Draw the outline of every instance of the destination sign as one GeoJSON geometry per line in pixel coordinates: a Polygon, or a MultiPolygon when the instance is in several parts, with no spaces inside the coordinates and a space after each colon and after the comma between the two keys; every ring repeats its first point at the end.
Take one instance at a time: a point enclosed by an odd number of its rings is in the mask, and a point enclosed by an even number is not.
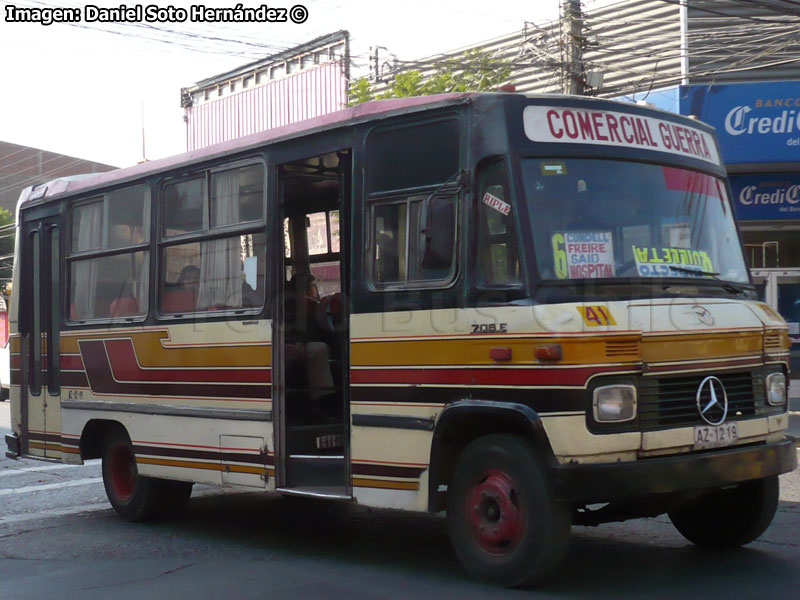
{"type": "Polygon", "coordinates": [[[527,106],[523,113],[523,124],[526,135],[530,140],[538,142],[590,144],[643,149],[679,155],[701,160],[719,165],[720,159],[714,139],[709,133],[687,125],[653,117],[621,112],[575,108],[544,106],[527,106]]]}

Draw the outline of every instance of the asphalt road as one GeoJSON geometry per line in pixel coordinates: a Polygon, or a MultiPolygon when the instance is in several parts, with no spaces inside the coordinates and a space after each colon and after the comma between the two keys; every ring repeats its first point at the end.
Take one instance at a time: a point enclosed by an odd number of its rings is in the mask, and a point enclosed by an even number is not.
{"type": "MultiPolygon", "coordinates": [[[[760,540],[741,550],[720,554],[701,552],[686,542],[663,517],[590,528],[575,527],[564,566],[553,582],[537,590],[499,590],[481,585],[466,577],[451,550],[443,519],[339,504],[227,492],[197,485],[188,511],[177,520],[133,525],[119,520],[106,502],[98,462],[79,467],[4,458],[4,445],[0,466],[0,599],[64,599],[257,598],[261,599],[348,598],[605,598],[797,598],[800,587],[800,471],[782,477],[781,507],[772,526],[760,540]]],[[[0,435],[8,432],[8,403],[0,403],[0,435]]]]}

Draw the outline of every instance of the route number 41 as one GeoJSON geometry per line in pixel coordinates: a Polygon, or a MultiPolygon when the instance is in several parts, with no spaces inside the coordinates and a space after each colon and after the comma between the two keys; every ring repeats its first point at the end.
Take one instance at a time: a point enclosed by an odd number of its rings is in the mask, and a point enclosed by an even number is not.
{"type": "Polygon", "coordinates": [[[616,326],[617,324],[610,312],[605,306],[599,305],[578,306],[577,308],[585,323],[588,327],[609,326],[616,326]]]}

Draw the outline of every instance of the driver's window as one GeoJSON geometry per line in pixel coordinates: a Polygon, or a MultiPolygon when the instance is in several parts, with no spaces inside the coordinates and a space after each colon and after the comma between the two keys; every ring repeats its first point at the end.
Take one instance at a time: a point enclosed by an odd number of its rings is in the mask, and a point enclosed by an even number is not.
{"type": "Polygon", "coordinates": [[[480,178],[479,193],[477,197],[477,276],[479,284],[483,287],[512,287],[522,284],[515,218],[509,191],[504,161],[497,161],[483,168],[480,178]]]}

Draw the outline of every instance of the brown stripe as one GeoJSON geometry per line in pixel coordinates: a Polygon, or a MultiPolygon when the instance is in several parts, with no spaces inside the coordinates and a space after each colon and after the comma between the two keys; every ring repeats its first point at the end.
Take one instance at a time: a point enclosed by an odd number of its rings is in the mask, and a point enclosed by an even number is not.
{"type": "Polygon", "coordinates": [[[385,477],[391,477],[413,479],[417,479],[428,467],[411,467],[395,465],[366,464],[362,463],[353,463],[352,468],[353,475],[361,475],[385,477]]]}
{"type": "Polygon", "coordinates": [[[61,443],[62,439],[60,433],[53,433],[29,432],[28,436],[30,440],[34,440],[54,442],[61,443]]]}
{"type": "Polygon", "coordinates": [[[165,456],[169,457],[199,459],[256,464],[263,465],[270,465],[274,464],[274,457],[267,454],[261,455],[257,455],[245,453],[227,452],[210,449],[206,450],[153,446],[134,444],[133,448],[135,455],[160,456],[165,456]]]}
{"type": "Polygon", "coordinates": [[[360,478],[353,478],[353,483],[354,487],[387,489],[419,491],[419,484],[415,482],[403,482],[380,480],[376,480],[360,478]]]}

